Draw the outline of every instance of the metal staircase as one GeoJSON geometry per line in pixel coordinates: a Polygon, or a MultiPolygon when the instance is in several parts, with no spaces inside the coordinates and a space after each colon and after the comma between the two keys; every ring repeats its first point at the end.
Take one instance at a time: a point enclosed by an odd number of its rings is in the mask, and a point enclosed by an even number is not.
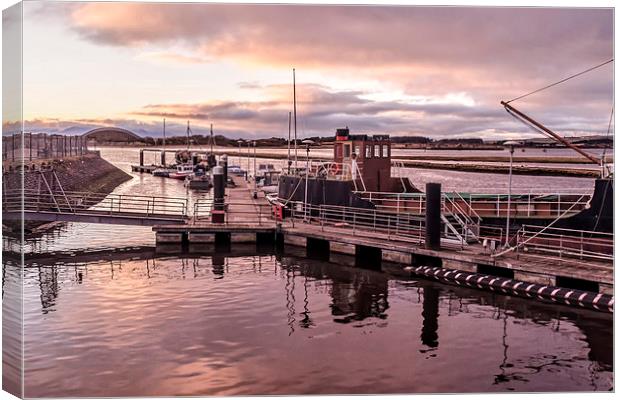
{"type": "Polygon", "coordinates": [[[459,242],[463,245],[479,242],[480,227],[480,223],[482,219],[467,203],[456,191],[442,196],[443,205],[441,218],[444,226],[444,235],[447,239],[451,239],[459,242]]]}

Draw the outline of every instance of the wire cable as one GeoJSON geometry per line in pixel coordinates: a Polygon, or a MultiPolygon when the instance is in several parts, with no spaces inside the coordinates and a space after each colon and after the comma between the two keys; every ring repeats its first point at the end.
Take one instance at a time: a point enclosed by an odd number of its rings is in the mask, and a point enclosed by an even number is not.
{"type": "Polygon", "coordinates": [[[546,86],[525,94],[521,96],[514,98],[505,103],[509,103],[523,98],[539,92],[557,85],[579,76],[596,69],[614,61],[613,57],[612,59],[602,63],[583,71],[546,86]]]}

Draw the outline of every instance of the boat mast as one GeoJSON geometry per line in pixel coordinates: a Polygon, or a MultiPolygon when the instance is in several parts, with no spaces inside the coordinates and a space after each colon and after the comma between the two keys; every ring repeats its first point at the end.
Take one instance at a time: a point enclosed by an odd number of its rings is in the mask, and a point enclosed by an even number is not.
{"type": "Polygon", "coordinates": [[[187,124],[186,134],[187,136],[187,148],[189,151],[190,147],[190,122],[188,119],[187,124]]]}
{"type": "Polygon", "coordinates": [[[166,137],[166,120],[167,119],[163,118],[163,149],[165,153],[166,137]]]}
{"type": "Polygon", "coordinates": [[[291,159],[291,149],[290,145],[291,139],[291,113],[289,110],[288,117],[288,139],[287,143],[288,153],[287,158],[288,172],[290,175],[291,159]]]}
{"type": "Polygon", "coordinates": [[[210,151],[212,155],[213,153],[213,145],[214,141],[213,134],[213,124],[210,124],[210,151]]]}
{"type": "Polygon", "coordinates": [[[297,173],[297,131],[296,110],[296,95],[295,74],[295,68],[293,68],[293,90],[294,94],[293,98],[294,102],[294,111],[293,109],[294,117],[294,154],[295,166],[295,170],[297,173]]]}

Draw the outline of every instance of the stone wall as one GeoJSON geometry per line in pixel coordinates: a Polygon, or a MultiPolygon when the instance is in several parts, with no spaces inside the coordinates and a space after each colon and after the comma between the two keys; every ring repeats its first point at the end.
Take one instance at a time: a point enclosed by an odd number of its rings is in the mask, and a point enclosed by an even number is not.
{"type": "MultiPolygon", "coordinates": [[[[27,163],[24,175],[24,186],[26,190],[38,190],[40,173],[34,171],[52,166],[64,191],[95,192],[109,194],[120,184],[131,179],[130,175],[101,158],[98,154],[88,154],[81,157],[72,157],[61,160],[46,161],[27,163]]],[[[3,174],[3,190],[20,189],[20,172],[12,168],[8,172],[6,168],[3,174]]],[[[58,186],[51,172],[43,172],[53,191],[59,191],[58,186]]],[[[4,227],[12,230],[19,229],[19,225],[12,221],[3,221],[4,227]]],[[[30,230],[43,224],[38,222],[26,224],[26,228],[30,230]]],[[[47,188],[42,184],[41,191],[46,192],[47,188]]]]}

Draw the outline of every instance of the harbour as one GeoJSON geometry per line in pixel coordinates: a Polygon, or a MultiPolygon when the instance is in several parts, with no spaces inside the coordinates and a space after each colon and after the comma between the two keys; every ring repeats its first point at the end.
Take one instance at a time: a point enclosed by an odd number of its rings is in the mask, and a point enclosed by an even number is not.
{"type": "Polygon", "coordinates": [[[3,56],[14,61],[3,75],[2,197],[2,389],[19,398],[173,397],[509,394],[613,394],[615,387],[615,176],[614,7],[344,5],[121,2],[20,2],[3,12],[3,56]]]}

